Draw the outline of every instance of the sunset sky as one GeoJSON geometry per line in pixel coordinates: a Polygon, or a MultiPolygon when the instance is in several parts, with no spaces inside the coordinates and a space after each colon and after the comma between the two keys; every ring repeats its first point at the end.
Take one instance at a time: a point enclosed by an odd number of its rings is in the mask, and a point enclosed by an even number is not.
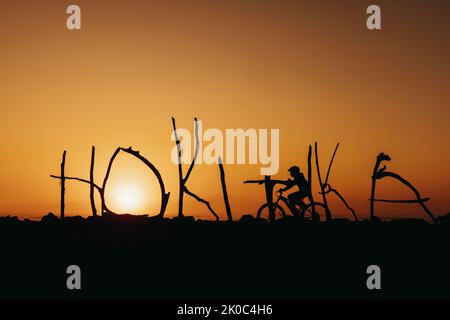
{"type": "MultiPolygon", "coordinates": [[[[386,152],[393,158],[388,167],[414,184],[424,197],[430,197],[429,207],[437,216],[450,211],[450,152],[448,145],[450,134],[450,25],[448,1],[258,1],[254,0],[164,1],[26,1],[0,1],[0,137],[0,214],[38,217],[50,212],[59,213],[59,184],[49,174],[58,174],[62,151],[67,150],[66,175],[88,178],[91,145],[96,145],[95,177],[98,184],[102,182],[109,159],[118,146],[136,148],[158,168],[171,195],[166,215],[173,216],[178,210],[178,167],[171,162],[171,116],[176,117],[178,127],[193,130],[193,117],[203,120],[203,128],[276,128],[280,130],[280,171],[274,178],[287,179],[290,165],[298,165],[306,172],[307,146],[318,140],[322,167],[325,172],[335,144],[341,142],[329,183],[343,194],[362,218],[369,213],[370,178],[377,153],[386,152]],[[366,6],[377,3],[382,9],[382,30],[369,31],[366,27],[366,6]],[[82,30],[66,30],[66,7],[71,4],[80,5],[82,14],[82,30]]],[[[130,200],[136,204],[126,210],[132,213],[156,213],[159,208],[159,188],[155,177],[139,161],[121,154],[113,168],[106,198],[111,208],[123,213],[130,200]]],[[[260,165],[225,165],[231,206],[235,216],[255,212],[264,200],[263,187],[241,183],[247,179],[259,179],[260,165]]],[[[221,217],[225,217],[218,166],[200,165],[195,167],[188,183],[189,189],[209,201],[221,217]]],[[[67,182],[66,211],[68,215],[90,215],[89,186],[76,182],[67,182]]],[[[417,205],[377,204],[377,215],[426,217],[417,205]]],[[[397,183],[382,180],[378,185],[377,196],[387,198],[413,198],[412,193],[397,183]]],[[[212,219],[208,210],[194,199],[185,197],[185,214],[212,219]]],[[[331,197],[331,208],[336,215],[351,217],[348,211],[331,197]]],[[[313,185],[319,186],[315,173],[313,185]]]]}

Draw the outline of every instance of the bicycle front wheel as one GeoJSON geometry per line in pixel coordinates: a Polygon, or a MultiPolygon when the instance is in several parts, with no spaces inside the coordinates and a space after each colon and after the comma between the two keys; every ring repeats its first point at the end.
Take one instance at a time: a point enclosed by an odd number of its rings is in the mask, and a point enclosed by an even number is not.
{"type": "MultiPolygon", "coordinates": [[[[257,213],[257,217],[260,218],[267,219],[265,220],[270,221],[269,212],[269,205],[266,203],[260,207],[257,213]]],[[[279,204],[273,204],[273,208],[275,217],[275,219],[280,219],[285,217],[286,216],[285,211],[279,204]]]]}

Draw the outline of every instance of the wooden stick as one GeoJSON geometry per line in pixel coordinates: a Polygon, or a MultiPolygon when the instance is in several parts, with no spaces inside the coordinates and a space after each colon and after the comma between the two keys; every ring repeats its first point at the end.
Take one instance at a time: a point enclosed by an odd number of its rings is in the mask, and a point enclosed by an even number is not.
{"type": "Polygon", "coordinates": [[[266,174],[264,184],[265,188],[266,200],[268,205],[269,213],[269,221],[271,222],[275,221],[275,215],[273,199],[273,188],[274,184],[271,183],[271,177],[267,175],[266,174]]]}
{"type": "Polygon", "coordinates": [[[193,159],[183,180],[184,184],[186,184],[187,180],[188,180],[191,173],[195,164],[198,155],[199,149],[199,145],[198,126],[198,122],[197,118],[194,118],[195,136],[195,146],[193,159]]]}
{"type": "MultiPolygon", "coordinates": [[[[390,177],[396,179],[413,191],[417,199],[417,201],[428,215],[433,221],[435,223],[437,223],[437,219],[435,218],[433,214],[424,203],[426,201],[422,201],[420,194],[416,188],[409,182],[398,174],[386,171],[382,170],[384,171],[378,173],[376,179],[381,179],[385,177],[390,177]]],[[[373,202],[373,197],[371,197],[371,198],[373,202]]]]}
{"type": "Polygon", "coordinates": [[[65,166],[66,154],[66,150],[64,150],[62,158],[61,167],[61,182],[60,180],[61,188],[61,193],[60,198],[61,196],[60,203],[60,218],[64,220],[65,210],[65,166]]]}
{"type": "Polygon", "coordinates": [[[176,118],[172,117],[172,122],[174,133],[177,148],[178,158],[179,187],[179,198],[178,213],[178,217],[180,218],[184,217],[183,210],[183,205],[184,193],[186,190],[185,186],[194,167],[197,157],[199,150],[198,122],[197,118],[194,118],[195,128],[195,147],[193,159],[189,167],[185,177],[183,177],[182,163],[181,158],[181,143],[178,136],[176,126],[175,119],[176,118]]]}
{"type": "Polygon", "coordinates": [[[112,165],[115,159],[119,153],[120,152],[120,148],[117,148],[110,159],[104,179],[101,188],[102,192],[101,197],[102,195],[102,215],[110,213],[115,213],[107,207],[106,202],[104,197],[104,193],[106,189],[106,184],[109,178],[110,173],[112,168],[112,165]]]}
{"type": "Polygon", "coordinates": [[[314,214],[316,214],[315,206],[312,191],[312,174],[311,163],[312,151],[312,147],[313,146],[309,145],[308,154],[308,185],[309,183],[308,197],[311,204],[312,212],[314,214]]]}
{"type": "Polygon", "coordinates": [[[91,205],[92,213],[94,217],[97,216],[97,212],[95,204],[94,193],[94,172],[95,152],[95,146],[92,146],[91,153],[90,173],[90,201],[91,205]]]}
{"type": "Polygon", "coordinates": [[[337,151],[340,144],[341,143],[337,143],[337,144],[334,151],[331,159],[329,164],[324,185],[327,185],[328,181],[331,168],[337,151]]]}
{"type": "Polygon", "coordinates": [[[212,214],[213,214],[217,221],[219,221],[219,217],[216,213],[212,208],[209,202],[201,198],[195,194],[191,192],[186,188],[188,187],[184,187],[184,192],[188,195],[194,198],[198,201],[204,203],[208,208],[212,214]]]}
{"type": "Polygon", "coordinates": [[[419,199],[403,200],[399,200],[381,199],[368,199],[370,200],[379,202],[396,203],[417,203],[426,202],[430,200],[430,198],[423,198],[419,199]]]}
{"type": "Polygon", "coordinates": [[[179,218],[183,217],[183,197],[184,193],[183,176],[182,166],[181,159],[181,147],[180,145],[181,143],[177,134],[176,128],[175,119],[176,118],[172,117],[172,122],[177,150],[178,158],[177,156],[178,161],[178,165],[179,187],[179,195],[178,212],[178,216],[179,218]]]}
{"type": "Polygon", "coordinates": [[[146,158],[140,154],[140,152],[129,147],[130,148],[124,149],[126,148],[120,148],[120,150],[131,155],[135,157],[145,164],[153,173],[156,177],[160,186],[161,198],[161,204],[160,211],[157,217],[161,218],[163,217],[169,200],[170,195],[170,191],[166,193],[164,182],[160,173],[158,169],[146,158]]]}
{"type": "Polygon", "coordinates": [[[233,221],[231,210],[229,202],[225,177],[225,174],[221,157],[219,157],[218,160],[219,167],[220,173],[221,183],[223,196],[226,210],[228,221],[233,221]]]}
{"type": "Polygon", "coordinates": [[[371,183],[370,210],[370,221],[374,221],[374,203],[373,199],[375,198],[376,180],[376,177],[379,167],[381,163],[380,156],[381,158],[382,153],[378,155],[377,158],[373,171],[371,179],[371,183]]]}
{"type": "Polygon", "coordinates": [[[324,204],[325,209],[326,221],[331,221],[331,213],[329,209],[327,201],[326,194],[324,191],[324,186],[322,182],[320,170],[319,160],[318,153],[318,146],[316,141],[315,144],[315,154],[316,166],[319,182],[322,196],[324,204]]]}
{"type": "Polygon", "coordinates": [[[327,194],[331,192],[335,193],[338,197],[343,203],[346,207],[347,209],[351,211],[353,216],[356,222],[357,220],[358,222],[358,218],[356,213],[354,209],[350,207],[344,198],[337,190],[333,188],[328,184],[327,185],[329,189],[326,191],[325,191],[327,194]]]}
{"type": "MultiPolygon", "coordinates": [[[[253,183],[262,185],[263,184],[267,182],[266,180],[246,180],[242,183],[247,184],[253,183]]],[[[284,180],[275,180],[270,179],[269,183],[271,183],[273,185],[278,184],[276,183],[282,184],[286,184],[286,181],[284,180]]]]}
{"type": "MultiPolygon", "coordinates": [[[[67,180],[74,180],[89,184],[91,184],[91,182],[89,180],[81,178],[65,176],[64,179],[67,180]]],[[[101,187],[94,183],[93,185],[101,194],[101,187]]],[[[51,178],[59,179],[63,179],[62,178],[61,176],[54,175],[50,175],[51,178]]]]}
{"type": "MultiPolygon", "coordinates": [[[[106,208],[106,209],[103,210],[105,203],[104,191],[101,187],[94,183],[93,186],[93,187],[97,189],[101,198],[102,206],[102,214],[105,213],[110,213],[115,214],[115,213],[106,208]]],[[[65,176],[64,179],[67,180],[74,180],[78,181],[91,185],[91,181],[86,179],[75,177],[71,177],[65,176]]],[[[51,178],[60,179],[62,179],[62,176],[50,175],[51,178]]]]}

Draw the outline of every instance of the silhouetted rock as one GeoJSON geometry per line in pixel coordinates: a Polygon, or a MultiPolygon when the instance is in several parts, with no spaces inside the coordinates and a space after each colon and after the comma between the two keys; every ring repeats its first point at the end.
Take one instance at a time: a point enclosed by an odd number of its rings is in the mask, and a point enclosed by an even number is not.
{"type": "Polygon", "coordinates": [[[242,216],[239,221],[241,223],[247,224],[252,223],[266,223],[269,222],[265,219],[261,218],[257,218],[252,215],[248,214],[246,214],[242,216]]]}
{"type": "Polygon", "coordinates": [[[174,221],[186,223],[191,223],[195,222],[195,217],[191,216],[187,216],[179,217],[177,216],[172,219],[174,221]]]}
{"type": "Polygon", "coordinates": [[[58,221],[59,221],[58,217],[52,213],[51,212],[49,213],[45,216],[42,217],[41,220],[42,223],[54,223],[58,221]]]}
{"type": "Polygon", "coordinates": [[[243,214],[239,221],[242,222],[253,222],[255,219],[256,218],[252,215],[248,214],[244,214],[244,216],[243,214]]]}
{"type": "Polygon", "coordinates": [[[440,224],[450,225],[450,213],[447,214],[443,216],[439,216],[437,219],[440,224]]]}
{"type": "Polygon", "coordinates": [[[429,226],[429,225],[426,221],[422,219],[417,219],[409,218],[407,219],[393,219],[386,223],[387,224],[391,226],[393,225],[400,226],[423,227],[429,226]]]}
{"type": "Polygon", "coordinates": [[[9,215],[5,217],[0,217],[0,223],[5,224],[19,224],[21,222],[17,216],[9,216],[9,215]]]}
{"type": "Polygon", "coordinates": [[[148,217],[147,215],[142,215],[122,214],[115,214],[107,213],[109,214],[104,214],[102,217],[103,220],[116,223],[136,224],[151,221],[148,217]]]}
{"type": "Polygon", "coordinates": [[[67,223],[83,223],[85,219],[81,216],[77,215],[78,216],[67,216],[64,218],[64,222],[67,223]]]}
{"type": "Polygon", "coordinates": [[[330,222],[334,224],[351,224],[355,221],[352,221],[346,218],[333,218],[330,222]]]}
{"type": "Polygon", "coordinates": [[[381,224],[383,223],[382,219],[376,216],[374,216],[370,222],[374,224],[381,224]]]}
{"type": "Polygon", "coordinates": [[[26,219],[23,220],[23,223],[26,224],[33,224],[37,223],[37,222],[26,218],[26,219]]]}
{"type": "Polygon", "coordinates": [[[296,217],[280,219],[272,223],[245,214],[238,222],[195,220],[192,216],[179,219],[153,219],[128,215],[109,217],[67,217],[62,220],[50,213],[37,222],[10,217],[0,218],[0,243],[8,244],[2,247],[3,260],[0,264],[0,274],[5,274],[0,287],[0,298],[11,297],[11,291],[18,297],[63,297],[73,298],[76,293],[66,290],[64,269],[70,264],[78,264],[87,271],[89,290],[81,292],[82,297],[120,298],[124,296],[138,298],[253,298],[270,299],[274,297],[290,299],[308,297],[315,294],[319,297],[351,297],[374,298],[373,292],[366,289],[364,275],[369,264],[377,263],[387,270],[389,288],[375,297],[395,298],[448,297],[450,293],[450,260],[446,258],[450,236],[449,216],[440,217],[443,222],[437,228],[421,219],[408,219],[374,224],[368,220],[355,222],[344,219],[318,223],[296,217]],[[35,274],[26,275],[31,264],[35,274]],[[401,280],[412,279],[414,285],[401,280]]]}

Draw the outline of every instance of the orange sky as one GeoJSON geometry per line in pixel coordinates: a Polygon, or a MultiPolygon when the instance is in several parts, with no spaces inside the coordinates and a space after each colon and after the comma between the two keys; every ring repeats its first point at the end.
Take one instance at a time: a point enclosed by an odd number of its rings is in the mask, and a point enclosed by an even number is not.
{"type": "MultiPolygon", "coordinates": [[[[449,212],[450,153],[448,147],[450,90],[449,3],[442,1],[377,1],[382,10],[382,31],[368,31],[365,25],[367,1],[272,1],[75,1],[82,9],[82,31],[70,31],[65,28],[66,8],[72,1],[1,1],[0,6],[0,90],[1,120],[0,213],[32,217],[59,210],[59,183],[48,176],[58,173],[62,151],[67,150],[67,175],[88,177],[91,144],[97,147],[96,180],[102,182],[109,158],[117,146],[132,146],[157,165],[171,194],[168,216],[177,213],[177,167],[169,160],[172,147],[170,116],[176,116],[178,126],[192,130],[194,115],[202,120],[205,128],[280,128],[280,173],[275,177],[286,179],[289,166],[297,164],[306,170],[307,145],[318,140],[324,170],[336,143],[341,142],[330,181],[348,200],[361,216],[367,216],[371,171],[377,154],[382,151],[393,156],[389,168],[412,182],[424,196],[431,196],[430,207],[437,215],[449,212]]],[[[159,208],[159,191],[154,177],[136,160],[120,155],[112,173],[109,200],[118,211],[115,194],[120,186],[137,184],[144,200],[133,213],[154,212],[159,208]]],[[[243,180],[259,178],[259,165],[225,165],[232,208],[236,216],[255,212],[264,199],[262,187],[241,184],[243,180]]],[[[196,166],[188,183],[191,190],[210,201],[221,216],[225,217],[217,166],[196,166]]],[[[89,215],[88,186],[74,182],[67,185],[67,213],[89,215]]],[[[376,205],[380,216],[426,216],[414,205],[376,205]]],[[[382,181],[378,188],[380,197],[413,197],[402,186],[382,181]]],[[[186,199],[185,213],[210,218],[208,210],[192,199],[186,199]]],[[[349,216],[340,203],[330,201],[336,215],[349,216]]]]}

